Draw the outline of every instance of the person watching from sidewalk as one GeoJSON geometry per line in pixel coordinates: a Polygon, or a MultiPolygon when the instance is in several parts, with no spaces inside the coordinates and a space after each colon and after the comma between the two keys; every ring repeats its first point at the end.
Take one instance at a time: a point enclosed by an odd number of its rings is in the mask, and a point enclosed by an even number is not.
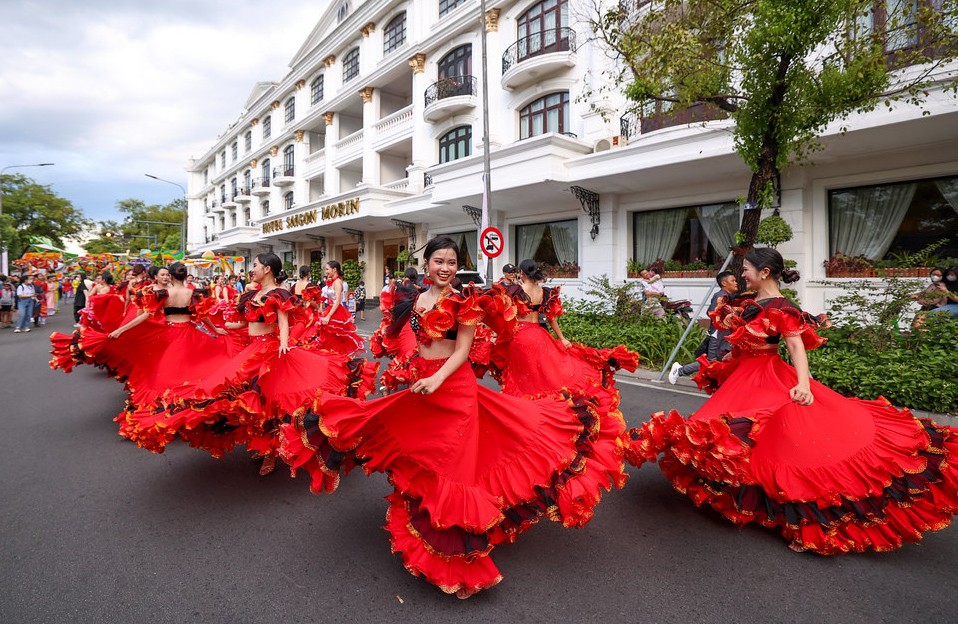
{"type": "Polygon", "coordinates": [[[665,295],[664,289],[664,285],[660,276],[651,268],[640,271],[640,276],[639,283],[641,284],[646,301],[647,312],[658,318],[665,318],[666,314],[661,302],[665,295]]]}
{"type": "Polygon", "coordinates": [[[508,263],[502,268],[503,275],[496,283],[504,287],[508,287],[518,283],[518,270],[515,265],[508,263]]]}
{"type": "Polygon", "coordinates": [[[24,275],[21,279],[20,283],[16,290],[18,314],[17,323],[13,333],[30,332],[30,323],[32,319],[34,306],[36,301],[36,293],[33,284],[33,277],[29,275],[24,275]]]}
{"type": "MultiPolygon", "coordinates": [[[[708,309],[709,314],[730,300],[738,290],[738,283],[733,273],[729,271],[722,271],[716,277],[716,281],[720,288],[713,296],[708,309]]],[[[717,328],[712,320],[710,329],[707,339],[707,348],[706,357],[708,361],[721,360],[732,348],[726,340],[729,331],[717,328]]],[[[673,363],[668,376],[669,383],[675,385],[679,377],[693,375],[699,371],[701,364],[697,360],[684,366],[678,362],[673,363]]]]}

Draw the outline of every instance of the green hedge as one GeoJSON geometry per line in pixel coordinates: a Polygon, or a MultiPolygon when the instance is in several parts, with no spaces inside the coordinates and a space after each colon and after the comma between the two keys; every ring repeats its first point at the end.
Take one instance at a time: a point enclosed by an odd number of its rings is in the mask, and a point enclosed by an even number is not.
{"type": "MultiPolygon", "coordinates": [[[[674,319],[670,318],[664,320],[645,315],[631,318],[609,315],[566,312],[559,320],[563,333],[567,339],[598,348],[610,348],[623,344],[640,355],[640,367],[661,369],[685,328],[674,319]]],[[[694,358],[694,351],[706,334],[701,328],[695,326],[678,354],[678,361],[685,363],[691,362],[694,358]]]]}
{"type": "Polygon", "coordinates": [[[819,333],[830,340],[826,345],[809,353],[811,373],[817,380],[844,395],[872,399],[883,396],[895,405],[939,413],[958,413],[958,321],[941,318],[929,318],[925,327],[906,333],[897,333],[878,349],[874,342],[858,328],[845,326],[823,330],[819,333]]]}

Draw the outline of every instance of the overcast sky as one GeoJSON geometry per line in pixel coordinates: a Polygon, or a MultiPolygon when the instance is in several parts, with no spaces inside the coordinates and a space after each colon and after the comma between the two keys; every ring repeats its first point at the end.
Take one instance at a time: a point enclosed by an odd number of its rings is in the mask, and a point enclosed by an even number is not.
{"type": "Polygon", "coordinates": [[[162,205],[181,195],[177,187],[145,178],[146,172],[187,186],[185,168],[188,157],[201,155],[239,114],[256,81],[280,80],[288,71],[289,62],[321,16],[328,0],[275,2],[259,0],[0,0],[0,167],[53,161],[54,167],[14,169],[6,173],[23,173],[68,199],[88,217],[99,221],[117,217],[116,202],[130,197],[162,205]]]}

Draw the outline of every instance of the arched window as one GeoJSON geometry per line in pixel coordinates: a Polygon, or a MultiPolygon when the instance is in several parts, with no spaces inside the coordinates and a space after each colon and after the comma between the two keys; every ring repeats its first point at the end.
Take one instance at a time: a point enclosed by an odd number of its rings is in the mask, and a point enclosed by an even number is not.
{"type": "Polygon", "coordinates": [[[271,178],[271,163],[269,159],[265,159],[262,163],[261,168],[261,175],[263,183],[263,186],[268,186],[271,178]]]}
{"type": "Polygon", "coordinates": [[[570,131],[569,108],[569,92],[559,92],[547,95],[532,102],[520,111],[520,139],[526,138],[552,132],[559,133],[566,133],[570,131]]]}
{"type": "Polygon", "coordinates": [[[402,12],[391,20],[384,29],[384,54],[387,54],[400,47],[406,42],[406,13],[402,12]]]}
{"type": "Polygon", "coordinates": [[[220,199],[221,203],[225,203],[227,201],[226,196],[226,186],[225,184],[221,184],[220,189],[220,199]]]}
{"type": "Polygon", "coordinates": [[[231,150],[232,162],[236,161],[238,157],[238,143],[239,142],[235,141],[231,144],[231,150]]]}
{"type": "Polygon", "coordinates": [[[284,107],[284,119],[286,124],[291,123],[295,118],[295,97],[291,97],[286,100],[284,107]]]}
{"type": "Polygon", "coordinates": [[[264,201],[261,205],[263,215],[268,215],[270,212],[270,202],[268,201],[264,201]]]}
{"type": "Polygon", "coordinates": [[[344,21],[348,16],[350,12],[350,5],[348,0],[342,0],[337,11],[337,21],[340,22],[344,21]]]}
{"type": "Polygon", "coordinates": [[[238,193],[238,179],[235,177],[231,179],[231,199],[235,199],[235,198],[238,193]]]}
{"type": "Polygon", "coordinates": [[[324,97],[324,75],[320,75],[314,79],[311,84],[311,105],[315,105],[322,101],[324,97]]]}
{"type": "Polygon", "coordinates": [[[462,126],[453,129],[444,135],[439,139],[440,163],[450,162],[470,155],[472,142],[472,130],[471,126],[462,126]]]}
{"type": "Polygon", "coordinates": [[[544,53],[569,50],[569,24],[567,0],[544,0],[528,10],[517,20],[519,49],[518,54],[518,61],[544,53]]]}
{"type": "Polygon", "coordinates": [[[252,131],[247,131],[244,136],[244,146],[245,152],[250,152],[252,145],[252,131]]]}
{"type": "Polygon", "coordinates": [[[440,79],[445,79],[466,76],[471,76],[471,44],[466,44],[453,50],[440,59],[438,66],[438,74],[440,79]]]}
{"type": "Polygon", "coordinates": [[[266,139],[270,138],[271,134],[271,118],[268,113],[263,122],[263,138],[266,139]]]}
{"type": "Polygon", "coordinates": [[[294,175],[294,145],[288,145],[283,152],[283,175],[290,176],[294,175]]]}
{"type": "Polygon", "coordinates": [[[294,206],[294,194],[292,191],[284,194],[284,206],[285,210],[291,210],[294,206]]]}
{"type": "Polygon", "coordinates": [[[251,184],[252,174],[251,170],[247,169],[244,173],[243,192],[244,195],[248,195],[251,188],[251,184]]]}
{"type": "Polygon", "coordinates": [[[346,53],[343,59],[343,81],[347,82],[359,75],[359,46],[346,53]]]}

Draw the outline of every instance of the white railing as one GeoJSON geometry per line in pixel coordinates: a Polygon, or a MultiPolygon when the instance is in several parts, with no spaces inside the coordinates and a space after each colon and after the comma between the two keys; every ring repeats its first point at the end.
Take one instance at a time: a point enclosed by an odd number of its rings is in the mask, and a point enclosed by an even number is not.
{"type": "Polygon", "coordinates": [[[325,148],[322,148],[306,156],[305,161],[306,164],[312,164],[315,162],[322,161],[325,157],[325,148]]]}
{"type": "Polygon", "coordinates": [[[409,190],[409,178],[404,178],[396,181],[386,183],[382,185],[384,188],[397,191],[403,191],[405,192],[409,190]]]}
{"type": "Polygon", "coordinates": [[[339,141],[335,144],[335,148],[339,151],[348,150],[362,144],[363,138],[363,130],[361,129],[339,141]]]}
{"type": "Polygon", "coordinates": [[[404,128],[406,126],[411,125],[413,117],[413,107],[410,103],[410,105],[377,122],[374,126],[378,135],[389,133],[395,130],[404,128]]]}

